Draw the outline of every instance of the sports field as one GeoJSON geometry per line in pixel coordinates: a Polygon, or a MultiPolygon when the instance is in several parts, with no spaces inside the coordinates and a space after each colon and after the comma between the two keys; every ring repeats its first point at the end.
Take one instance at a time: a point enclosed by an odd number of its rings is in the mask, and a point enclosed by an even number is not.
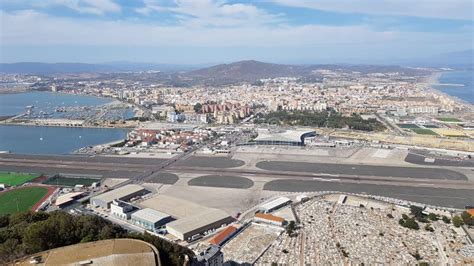
{"type": "Polygon", "coordinates": [[[415,128],[411,129],[411,130],[418,134],[425,135],[439,135],[437,134],[433,131],[429,129],[418,128],[415,128]]]}
{"type": "Polygon", "coordinates": [[[420,127],[414,124],[397,124],[400,128],[407,129],[419,128],[420,127]]]}
{"type": "Polygon", "coordinates": [[[48,188],[44,187],[24,187],[1,193],[0,196],[0,215],[9,214],[26,211],[29,210],[48,193],[48,188]]]}
{"type": "Polygon", "coordinates": [[[0,172],[0,183],[2,184],[6,184],[10,186],[13,186],[22,184],[33,179],[34,179],[40,175],[36,174],[22,173],[14,172],[0,172]]]}
{"type": "Polygon", "coordinates": [[[97,178],[90,178],[70,177],[54,176],[43,182],[43,184],[53,185],[62,186],[68,186],[73,187],[76,185],[81,185],[90,186],[92,183],[101,181],[97,178]]]}
{"type": "Polygon", "coordinates": [[[450,122],[454,122],[459,123],[457,122],[461,122],[463,121],[456,118],[444,117],[439,117],[435,119],[439,120],[437,121],[450,122]]]}

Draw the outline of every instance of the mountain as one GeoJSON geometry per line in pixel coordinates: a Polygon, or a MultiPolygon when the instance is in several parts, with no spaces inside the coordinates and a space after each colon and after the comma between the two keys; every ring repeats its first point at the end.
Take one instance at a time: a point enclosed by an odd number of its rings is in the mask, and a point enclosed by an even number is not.
{"type": "Polygon", "coordinates": [[[295,65],[268,63],[251,60],[247,60],[227,64],[223,64],[197,69],[197,66],[173,65],[146,63],[114,62],[99,64],[73,63],[36,63],[26,62],[22,63],[0,64],[0,72],[9,73],[42,74],[46,75],[51,74],[82,73],[102,73],[106,78],[125,77],[127,75],[134,79],[142,79],[172,86],[188,86],[201,85],[216,86],[232,84],[236,84],[244,82],[252,83],[264,78],[287,77],[295,77],[300,78],[304,81],[320,81],[323,76],[315,70],[329,70],[342,73],[360,72],[361,73],[386,73],[391,72],[408,73],[412,74],[417,70],[390,65],[360,65],[336,64],[295,65]],[[159,70],[161,73],[152,72],[137,74],[137,72],[148,71],[155,71],[159,70]]]}
{"type": "Polygon", "coordinates": [[[175,74],[172,79],[172,85],[178,86],[201,85],[209,85],[214,86],[247,82],[254,82],[260,79],[279,77],[297,77],[306,80],[316,80],[320,78],[320,74],[313,72],[316,70],[328,70],[340,72],[381,73],[395,72],[404,73],[413,73],[418,70],[389,65],[350,65],[346,64],[332,65],[328,64],[322,65],[294,65],[267,63],[251,60],[247,60],[226,64],[222,64],[191,71],[183,73],[175,74]]]}
{"type": "Polygon", "coordinates": [[[245,61],[241,61],[228,64],[223,64],[191,71],[184,74],[181,76],[189,79],[200,80],[205,83],[225,83],[248,82],[252,82],[259,79],[289,76],[295,76],[300,75],[304,69],[304,67],[299,65],[289,65],[266,63],[253,60],[247,60],[245,61]]]}

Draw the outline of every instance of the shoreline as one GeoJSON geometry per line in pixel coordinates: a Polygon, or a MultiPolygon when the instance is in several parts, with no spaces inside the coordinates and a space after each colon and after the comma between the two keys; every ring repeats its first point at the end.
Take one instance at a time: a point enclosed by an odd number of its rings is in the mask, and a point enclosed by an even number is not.
{"type": "Polygon", "coordinates": [[[122,127],[108,127],[102,126],[104,127],[98,126],[77,126],[57,125],[50,125],[46,124],[42,125],[34,124],[23,123],[7,122],[0,122],[0,126],[15,126],[34,127],[48,127],[67,128],[75,128],[94,129],[132,129],[136,128],[136,126],[122,127]]]}
{"type": "Polygon", "coordinates": [[[468,109],[473,110],[474,110],[474,104],[467,101],[456,96],[453,96],[442,91],[434,87],[437,84],[439,84],[439,80],[444,73],[449,73],[446,71],[439,71],[432,73],[430,76],[426,77],[423,81],[427,86],[426,91],[439,96],[440,97],[448,98],[449,99],[457,103],[458,103],[468,109]]]}

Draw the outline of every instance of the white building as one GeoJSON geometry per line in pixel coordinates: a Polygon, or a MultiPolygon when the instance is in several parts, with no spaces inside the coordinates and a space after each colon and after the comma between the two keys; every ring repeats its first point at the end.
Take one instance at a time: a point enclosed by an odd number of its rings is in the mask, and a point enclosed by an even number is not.
{"type": "Polygon", "coordinates": [[[259,207],[260,210],[266,213],[268,213],[287,205],[291,203],[291,201],[289,198],[285,197],[280,197],[276,199],[264,204],[259,207]]]}
{"type": "Polygon", "coordinates": [[[217,209],[210,209],[199,214],[179,219],[175,221],[171,222],[166,225],[166,228],[169,233],[182,240],[191,240],[195,237],[216,229],[224,225],[227,225],[235,220],[225,212],[217,209]]]}
{"type": "Polygon", "coordinates": [[[123,201],[118,200],[114,200],[111,204],[110,207],[110,211],[112,215],[121,219],[127,220],[131,218],[132,213],[138,210],[138,208],[130,204],[123,201]]]}
{"type": "Polygon", "coordinates": [[[110,208],[111,203],[116,199],[124,201],[128,200],[134,197],[143,195],[149,193],[146,189],[141,186],[133,184],[129,184],[119,188],[112,190],[91,198],[90,201],[93,206],[98,207],[106,208],[110,208]]]}
{"type": "Polygon", "coordinates": [[[148,230],[153,231],[157,228],[158,228],[173,220],[171,216],[167,214],[149,208],[145,208],[135,212],[131,215],[131,220],[134,224],[144,228],[148,230]]]}

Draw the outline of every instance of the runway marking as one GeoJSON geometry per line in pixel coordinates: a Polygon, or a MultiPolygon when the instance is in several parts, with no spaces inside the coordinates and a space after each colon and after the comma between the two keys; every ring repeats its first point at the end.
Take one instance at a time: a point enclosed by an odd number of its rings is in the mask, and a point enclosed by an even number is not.
{"type": "Polygon", "coordinates": [[[410,194],[398,193],[394,193],[394,195],[410,196],[421,197],[439,198],[454,199],[459,199],[466,200],[466,198],[462,197],[456,197],[442,196],[438,196],[422,194],[410,194]]]}

